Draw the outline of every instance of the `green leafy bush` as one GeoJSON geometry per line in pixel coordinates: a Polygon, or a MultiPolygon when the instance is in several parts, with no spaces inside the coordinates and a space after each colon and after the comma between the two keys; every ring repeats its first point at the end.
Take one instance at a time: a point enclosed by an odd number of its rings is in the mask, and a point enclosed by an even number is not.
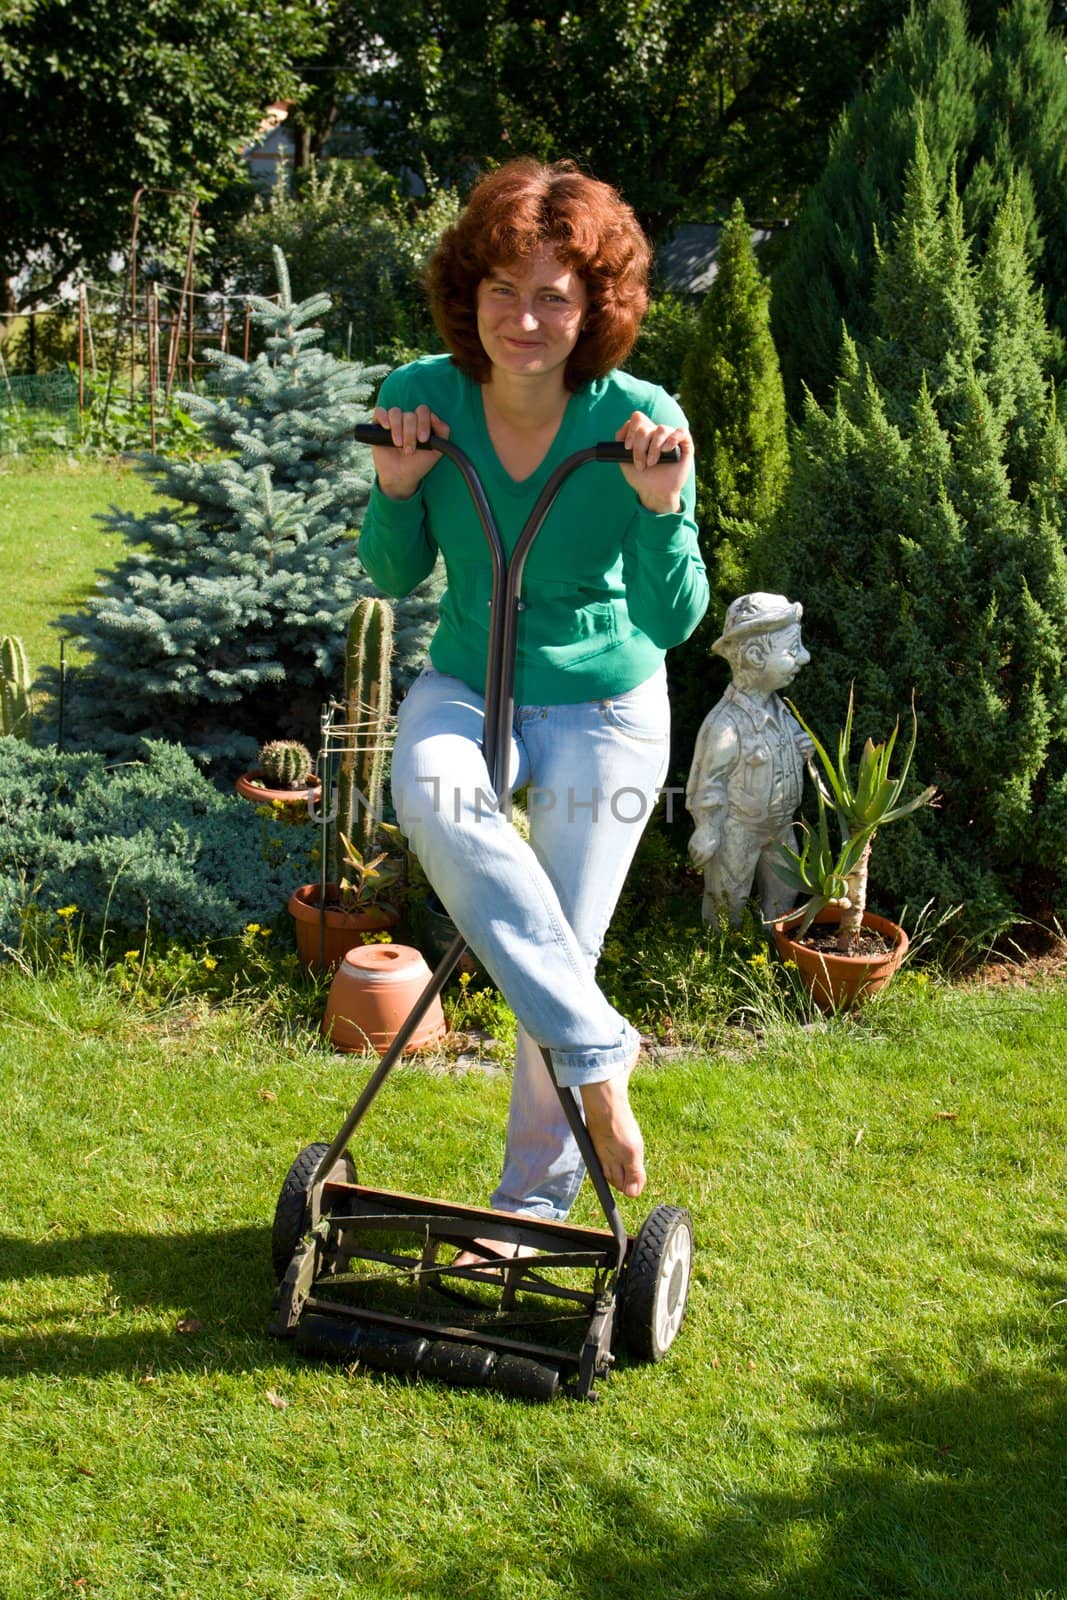
{"type": "Polygon", "coordinates": [[[192,941],[239,935],[249,922],[269,923],[278,918],[292,889],[307,878],[313,830],[276,821],[212,786],[181,747],[160,741],[148,743],[146,760],[109,766],[101,755],[32,748],[10,736],[0,742],[0,943],[17,945],[26,909],[46,915],[74,905],[94,934],[107,929],[126,939],[140,939],[148,926],[173,939],[192,941]]]}
{"type": "Polygon", "coordinates": [[[323,169],[313,162],[291,194],[284,183],[263,198],[237,223],[222,247],[223,262],[238,290],[256,292],[271,268],[273,247],[280,247],[288,260],[293,282],[301,295],[327,294],[332,302],[321,318],[329,349],[337,353],[396,364],[423,350],[440,348],[421,284],[422,267],[438,237],[459,211],[455,194],[435,193],[418,202],[401,194],[394,180],[365,159],[333,159],[323,169]]]}
{"type": "Polygon", "coordinates": [[[695,298],[667,291],[653,297],[634,347],[625,364],[627,370],[645,381],[656,383],[672,394],[677,394],[681,384],[683,364],[696,332],[700,309],[695,298]]]}

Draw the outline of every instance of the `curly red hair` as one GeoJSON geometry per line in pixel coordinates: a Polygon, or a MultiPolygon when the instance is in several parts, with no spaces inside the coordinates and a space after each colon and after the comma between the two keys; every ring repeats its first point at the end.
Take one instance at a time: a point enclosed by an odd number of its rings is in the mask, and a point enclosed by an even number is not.
{"type": "Polygon", "coordinates": [[[632,210],[609,185],[581,173],[571,161],[545,165],[531,158],[518,158],[479,181],[458,221],[446,230],[428,262],[427,281],[434,321],[458,368],[479,383],[487,382],[491,365],[477,333],[477,285],[494,270],[522,263],[546,245],[587,285],[588,307],[581,336],[564,369],[564,382],[571,391],[617,367],[631,350],[646,310],[650,246],[632,210]]]}

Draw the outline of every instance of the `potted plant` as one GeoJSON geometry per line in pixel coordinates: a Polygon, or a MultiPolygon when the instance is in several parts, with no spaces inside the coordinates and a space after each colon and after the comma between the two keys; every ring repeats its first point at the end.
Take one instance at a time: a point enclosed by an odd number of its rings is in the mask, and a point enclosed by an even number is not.
{"type": "Polygon", "coordinates": [[[288,908],[295,921],[298,950],[306,967],[334,971],[348,949],[389,931],[400,918],[398,898],[403,885],[406,856],[396,830],[382,822],[381,809],[391,697],[390,665],[393,636],[393,611],[386,600],[368,598],[358,601],[349,623],[345,660],[345,723],[341,732],[336,807],[331,826],[324,825],[320,882],[302,886],[291,895],[288,908]]]}
{"type": "Polygon", "coordinates": [[[828,1010],[850,1005],[884,985],[900,966],[909,945],[906,933],[896,924],[867,910],[868,865],[876,830],[933,803],[937,791],[932,787],[905,801],[904,792],[915,750],[917,726],[913,703],[911,738],[898,777],[890,776],[900,723],[884,743],[867,739],[854,770],[851,757],[854,699],[850,690],[848,712],[838,740],[836,761],[791,704],[790,708],[811,741],[815,758],[807,764],[817,792],[818,814],[814,828],[802,823],[804,837],[799,853],[781,845],[777,865],[788,883],[808,898],[798,908],[773,922],[775,942],[782,957],[795,963],[818,1004],[828,1010]],[[838,835],[836,846],[830,838],[829,817],[832,812],[838,835]]]}
{"type": "Polygon", "coordinates": [[[316,804],[321,796],[321,785],[313,769],[313,762],[309,749],[299,741],[278,739],[265,743],[260,750],[256,767],[238,777],[235,788],[241,797],[260,804],[273,803],[285,806],[306,805],[309,801],[316,804]]]}

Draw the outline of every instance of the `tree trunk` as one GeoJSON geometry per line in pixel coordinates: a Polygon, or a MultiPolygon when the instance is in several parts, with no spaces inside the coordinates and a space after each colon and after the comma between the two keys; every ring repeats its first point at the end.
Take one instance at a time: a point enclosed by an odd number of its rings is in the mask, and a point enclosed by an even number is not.
{"type": "Polygon", "coordinates": [[[838,954],[850,955],[855,953],[861,931],[863,914],[866,908],[869,858],[873,837],[868,841],[857,864],[846,880],[846,892],[847,904],[842,910],[837,943],[838,954]]]}

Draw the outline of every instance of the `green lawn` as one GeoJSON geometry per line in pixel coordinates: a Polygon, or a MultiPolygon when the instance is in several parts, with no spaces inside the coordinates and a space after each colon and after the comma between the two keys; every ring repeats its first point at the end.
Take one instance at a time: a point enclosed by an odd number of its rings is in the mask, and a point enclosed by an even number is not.
{"type": "MultiPolygon", "coordinates": [[[[633,1093],[650,1145],[650,1191],[626,1208],[632,1226],[659,1200],[689,1204],[699,1253],[690,1320],[663,1367],[620,1366],[595,1405],[532,1406],[501,1397],[304,1364],[264,1335],[272,1289],[267,1243],[277,1187],[299,1147],[335,1131],[368,1067],[324,1053],[312,1034],[241,1006],[144,1014],[83,968],[32,981],[11,967],[0,972],[0,1317],[0,1594],[7,1600],[79,1595],[129,1600],[258,1596],[265,1600],[667,1600],[877,1596],[1049,1600],[1067,1595],[1067,1375],[1064,1368],[1067,1110],[1061,1084],[1067,989],[951,990],[908,976],[856,1021],[777,1027],[760,1043],[738,1039],[722,1054],[640,1069],[633,1093]]],[[[366,1180],[481,1202],[500,1156],[507,1081],[406,1068],[394,1074],[353,1149],[366,1180]]]]}
{"type": "Polygon", "coordinates": [[[0,461],[0,635],[13,632],[22,636],[35,674],[43,665],[58,665],[60,634],[48,624],[61,613],[75,609],[92,592],[96,570],[112,566],[126,549],[123,538],[104,529],[94,516],[116,505],[123,509],[146,511],[155,499],[148,485],[129,466],[103,462],[66,463],[61,458],[44,466],[0,461]]]}
{"type": "MultiPolygon", "coordinates": [[[[768,999],[754,1006],[762,1037],[726,1036],[724,1049],[639,1070],[633,1092],[650,1147],[650,1190],[625,1210],[633,1228],[658,1201],[687,1203],[694,1215],[699,1255],[690,1317],[669,1360],[659,1369],[621,1363],[596,1405],[547,1406],[306,1364],[264,1335],[270,1312],[269,1233],[278,1186],[298,1149],[335,1131],[369,1067],[324,1053],[301,992],[243,1004],[188,1001],[155,1011],[118,993],[120,979],[76,962],[49,977],[0,966],[0,1600],[76,1595],[112,1600],[335,1600],[859,1600],[1065,1600],[1067,1591],[1067,1377],[1065,1373],[1067,1110],[1061,1084],[1067,988],[951,989],[910,973],[853,1021],[788,1025],[768,999]]],[[[151,492],[130,470],[98,465],[37,468],[0,466],[0,632],[19,631],[37,668],[59,656],[51,618],[80,601],[123,546],[91,517],[112,503],[145,509],[151,492]]],[[[504,1131],[507,1079],[406,1067],[393,1076],[353,1150],[366,1180],[480,1203],[492,1186],[504,1131]]],[[[713,1014],[688,1019],[717,1036],[713,1014]]]]}

